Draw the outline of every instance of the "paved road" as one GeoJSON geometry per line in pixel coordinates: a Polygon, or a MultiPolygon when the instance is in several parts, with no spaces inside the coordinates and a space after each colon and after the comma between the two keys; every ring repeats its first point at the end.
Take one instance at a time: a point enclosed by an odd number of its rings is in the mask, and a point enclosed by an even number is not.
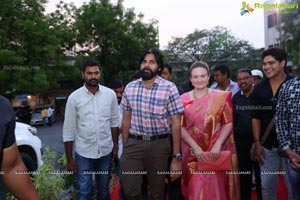
{"type": "Polygon", "coordinates": [[[62,139],[62,135],[63,119],[59,118],[61,119],[57,119],[57,120],[51,127],[47,126],[45,127],[41,126],[37,126],[37,136],[41,139],[43,148],[43,150],[48,146],[50,147],[52,151],[54,151],[58,153],[64,153],[64,147],[62,139]]]}

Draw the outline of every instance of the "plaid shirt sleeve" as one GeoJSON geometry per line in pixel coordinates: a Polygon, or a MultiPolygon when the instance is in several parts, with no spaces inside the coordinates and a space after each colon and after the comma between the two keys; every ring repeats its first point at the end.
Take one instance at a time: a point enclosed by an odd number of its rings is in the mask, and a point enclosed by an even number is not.
{"type": "Polygon", "coordinates": [[[281,149],[285,150],[291,147],[291,142],[289,138],[289,134],[288,117],[289,119],[287,104],[287,99],[289,95],[289,93],[287,89],[287,85],[289,84],[284,84],[280,90],[278,98],[278,101],[276,109],[275,121],[275,125],[277,136],[280,146],[281,149]]]}
{"type": "Polygon", "coordinates": [[[176,87],[175,84],[172,84],[171,88],[170,86],[170,92],[168,106],[168,111],[170,115],[172,115],[181,114],[183,111],[184,110],[182,102],[180,96],[176,87]]]}
{"type": "Polygon", "coordinates": [[[124,91],[123,94],[120,105],[120,107],[122,110],[131,111],[131,107],[130,107],[127,94],[128,90],[128,86],[127,86],[124,91]]]}

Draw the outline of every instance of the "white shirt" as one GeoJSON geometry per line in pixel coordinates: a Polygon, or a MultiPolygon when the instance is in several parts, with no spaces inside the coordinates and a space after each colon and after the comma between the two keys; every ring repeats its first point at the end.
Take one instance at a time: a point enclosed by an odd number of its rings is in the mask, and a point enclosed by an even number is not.
{"type": "Polygon", "coordinates": [[[53,113],[53,109],[49,107],[47,110],[47,117],[51,117],[53,113]]]}
{"type": "MultiPolygon", "coordinates": [[[[226,91],[231,91],[232,93],[232,98],[240,89],[237,83],[238,82],[235,82],[230,79],[228,80],[230,80],[230,84],[229,85],[226,89],[226,91]]],[[[209,87],[212,89],[219,89],[219,85],[215,82],[209,87]]]]}
{"type": "Polygon", "coordinates": [[[75,151],[83,157],[95,159],[108,155],[112,151],[113,145],[111,130],[112,127],[119,127],[119,115],[117,99],[114,91],[106,87],[99,85],[99,89],[94,95],[84,86],[78,89],[71,94],[67,100],[63,130],[63,142],[71,141],[75,141],[75,151]]]}

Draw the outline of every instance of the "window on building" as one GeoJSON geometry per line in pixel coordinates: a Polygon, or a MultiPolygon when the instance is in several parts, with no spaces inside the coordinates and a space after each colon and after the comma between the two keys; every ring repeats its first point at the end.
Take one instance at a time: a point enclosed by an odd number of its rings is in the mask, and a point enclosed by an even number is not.
{"type": "Polygon", "coordinates": [[[269,28],[273,27],[277,25],[277,14],[275,13],[268,16],[268,28],[269,28]]]}

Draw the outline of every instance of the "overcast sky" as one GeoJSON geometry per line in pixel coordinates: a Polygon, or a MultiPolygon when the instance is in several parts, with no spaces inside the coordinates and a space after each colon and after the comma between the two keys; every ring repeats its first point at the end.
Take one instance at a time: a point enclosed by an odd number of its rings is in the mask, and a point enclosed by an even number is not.
{"type": "MultiPolygon", "coordinates": [[[[246,40],[256,48],[264,47],[264,30],[263,9],[256,9],[252,12],[241,16],[240,13],[243,0],[124,0],[123,4],[125,8],[134,8],[136,14],[140,13],[144,13],[144,22],[149,22],[150,19],[158,19],[160,46],[162,48],[166,47],[169,41],[171,41],[172,37],[184,37],[188,34],[193,32],[196,30],[209,29],[216,26],[223,26],[229,29],[234,36],[240,39],[246,40]]],[[[55,5],[61,0],[49,0],[49,2],[46,6],[46,11],[50,12],[55,10],[55,5]]],[[[63,0],[67,3],[73,2],[78,7],[89,0],[63,0]]],[[[265,1],[259,0],[247,0],[246,2],[253,6],[254,3],[262,3],[265,1]]],[[[113,3],[117,3],[117,0],[109,0],[113,3]]]]}

